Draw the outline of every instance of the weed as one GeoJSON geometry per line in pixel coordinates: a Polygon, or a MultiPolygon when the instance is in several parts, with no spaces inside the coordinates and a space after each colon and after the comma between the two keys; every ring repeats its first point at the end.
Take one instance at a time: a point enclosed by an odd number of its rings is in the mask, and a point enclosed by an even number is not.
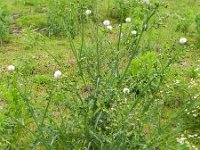
{"type": "Polygon", "coordinates": [[[0,6],[0,39],[1,45],[3,41],[8,41],[9,35],[9,15],[7,9],[6,11],[6,7],[2,6],[0,6]]]}

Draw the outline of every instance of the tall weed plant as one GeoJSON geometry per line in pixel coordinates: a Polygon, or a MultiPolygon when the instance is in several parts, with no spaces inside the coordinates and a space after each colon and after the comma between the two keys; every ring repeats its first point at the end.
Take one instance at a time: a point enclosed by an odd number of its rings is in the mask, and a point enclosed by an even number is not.
{"type": "MultiPolygon", "coordinates": [[[[71,75],[65,65],[60,60],[53,56],[46,46],[40,43],[42,47],[57,63],[57,67],[48,79],[48,83],[43,82],[47,87],[42,95],[38,94],[40,90],[34,83],[34,77],[30,79],[29,74],[21,72],[22,68],[13,66],[8,66],[8,71],[5,78],[7,84],[1,85],[2,92],[6,101],[6,108],[0,116],[1,120],[0,133],[1,135],[0,140],[1,148],[6,149],[81,149],[97,150],[100,149],[104,150],[141,149],[169,149],[171,141],[173,141],[182,130],[179,128],[178,124],[184,114],[184,109],[192,107],[195,101],[185,104],[182,109],[170,117],[165,114],[165,99],[161,100],[162,95],[161,91],[169,67],[176,59],[176,55],[170,53],[161,57],[155,52],[144,50],[145,37],[151,26],[151,21],[162,5],[159,3],[137,3],[139,11],[144,13],[140,23],[135,24],[133,16],[121,16],[117,25],[113,24],[109,16],[103,20],[98,19],[99,8],[97,3],[91,8],[86,1],[76,1],[77,8],[71,2],[61,1],[52,1],[49,19],[50,26],[48,31],[52,35],[66,35],[75,59],[77,70],[76,74],[71,75]],[[75,39],[77,31],[79,34],[79,40],[75,39]],[[78,7],[82,14],[77,14],[78,7]],[[88,34],[86,28],[90,27],[90,31],[88,34]],[[174,124],[178,126],[177,129],[173,127],[174,124]],[[117,36],[113,38],[114,32],[117,36]],[[131,32],[136,29],[137,31],[131,32]]],[[[177,47],[183,50],[185,45],[174,44],[172,48],[177,47]]],[[[124,3],[119,3],[120,9],[123,8],[124,3]]]]}

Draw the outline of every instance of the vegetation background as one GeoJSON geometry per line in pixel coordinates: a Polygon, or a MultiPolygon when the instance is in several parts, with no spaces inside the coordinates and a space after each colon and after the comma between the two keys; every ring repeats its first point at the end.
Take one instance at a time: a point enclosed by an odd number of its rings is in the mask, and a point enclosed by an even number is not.
{"type": "Polygon", "coordinates": [[[196,150],[200,149],[200,57],[200,0],[153,0],[148,4],[141,0],[80,0],[0,0],[0,149],[95,149],[109,149],[113,150],[130,149],[153,149],[196,150]],[[110,20],[112,27],[112,31],[103,25],[104,20],[110,20]],[[61,77],[55,78],[54,71],[61,71],[61,77]],[[180,38],[186,38],[187,42],[183,44],[179,43],[180,38]],[[13,64],[16,68],[12,71],[6,67],[13,64]],[[124,20],[128,17],[132,18],[130,24],[124,20]],[[91,14],[86,15],[86,10],[91,10],[91,14]],[[131,34],[133,30],[137,31],[136,35],[131,34]]]}

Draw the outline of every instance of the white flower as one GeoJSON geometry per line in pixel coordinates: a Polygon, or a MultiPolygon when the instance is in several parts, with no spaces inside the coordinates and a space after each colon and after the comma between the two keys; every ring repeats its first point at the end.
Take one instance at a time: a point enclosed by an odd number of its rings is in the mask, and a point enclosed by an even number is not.
{"type": "Polygon", "coordinates": [[[150,0],[143,0],[143,3],[150,4],[150,0]]]}
{"type": "Polygon", "coordinates": [[[124,20],[128,23],[132,22],[131,21],[131,18],[127,18],[124,20]]]}
{"type": "Polygon", "coordinates": [[[86,13],[88,15],[92,13],[92,11],[90,10],[86,10],[85,14],[86,13]]]}
{"type": "Polygon", "coordinates": [[[135,30],[131,31],[132,36],[133,35],[136,35],[138,33],[136,32],[138,31],[135,30]]]}
{"type": "Polygon", "coordinates": [[[175,84],[179,84],[180,82],[180,80],[176,80],[175,83],[175,84]]]}
{"type": "Polygon", "coordinates": [[[193,114],[193,117],[197,117],[199,115],[197,114],[193,114]]]}
{"type": "Polygon", "coordinates": [[[128,88],[124,88],[123,91],[123,93],[128,94],[130,93],[130,90],[128,88]]]}
{"type": "Polygon", "coordinates": [[[196,71],[200,71],[200,67],[198,67],[194,70],[196,71]]]}
{"type": "Polygon", "coordinates": [[[185,142],[186,138],[183,136],[180,138],[176,138],[177,142],[181,144],[182,146],[185,142]]]}
{"type": "Polygon", "coordinates": [[[180,44],[185,44],[187,41],[187,39],[185,38],[181,38],[179,41],[180,44]]]}
{"type": "Polygon", "coordinates": [[[56,72],[55,70],[54,76],[55,78],[59,78],[62,74],[61,71],[57,70],[56,72]]]}
{"type": "Polygon", "coordinates": [[[110,21],[108,20],[106,20],[102,23],[106,26],[109,26],[110,25],[110,21]]]}
{"type": "Polygon", "coordinates": [[[9,65],[8,68],[9,71],[14,71],[15,70],[15,66],[11,65],[9,65]]]}
{"type": "Polygon", "coordinates": [[[108,28],[106,29],[112,30],[112,26],[110,25],[106,27],[108,28]]]}

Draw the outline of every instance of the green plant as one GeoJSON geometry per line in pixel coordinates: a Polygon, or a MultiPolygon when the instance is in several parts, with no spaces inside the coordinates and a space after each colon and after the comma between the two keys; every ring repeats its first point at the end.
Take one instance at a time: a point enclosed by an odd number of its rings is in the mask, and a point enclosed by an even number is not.
{"type": "Polygon", "coordinates": [[[47,23],[49,24],[48,31],[49,36],[55,35],[56,36],[62,36],[66,37],[67,36],[72,36],[74,39],[74,37],[78,32],[78,24],[77,8],[73,1],[70,2],[62,0],[60,1],[50,1],[49,6],[49,11],[47,23]],[[68,34],[67,31],[70,31],[69,35],[66,34],[68,34]]]}
{"type": "Polygon", "coordinates": [[[200,14],[196,16],[196,26],[198,39],[200,39],[200,14]]]}
{"type": "Polygon", "coordinates": [[[22,45],[25,49],[30,49],[34,47],[36,47],[40,44],[37,44],[44,41],[44,36],[40,34],[40,33],[30,29],[26,29],[24,30],[23,30],[21,35],[20,36],[20,40],[22,41],[20,41],[22,45]]]}
{"type": "Polygon", "coordinates": [[[189,32],[189,29],[192,24],[192,20],[190,14],[185,14],[184,17],[180,17],[180,20],[178,24],[177,23],[176,31],[182,32],[185,33],[185,34],[189,32]]]}
{"type": "MultiPolygon", "coordinates": [[[[190,88],[189,84],[186,83],[187,78],[194,77],[198,79],[197,70],[192,69],[189,73],[191,76],[186,75],[181,69],[177,60],[183,61],[183,53],[189,44],[179,44],[177,39],[168,43],[162,42],[160,48],[155,50],[150,34],[155,35],[155,30],[161,30],[158,28],[154,29],[151,25],[157,23],[155,16],[162,7],[161,3],[139,3],[135,1],[98,1],[80,0],[66,1],[51,1],[51,5],[53,14],[49,25],[54,25],[51,33],[56,32],[51,35],[59,35],[67,37],[63,39],[60,38],[52,39],[45,38],[39,33],[29,29],[24,30],[19,39],[22,45],[31,56],[24,55],[19,57],[9,58],[16,67],[11,66],[0,75],[0,94],[3,105],[0,115],[0,149],[74,149],[105,150],[142,149],[146,150],[167,149],[182,149],[187,148],[179,138],[180,134],[184,132],[185,129],[199,131],[197,126],[192,126],[200,123],[193,118],[187,122],[186,109],[192,112],[193,106],[199,102],[192,100],[193,95],[199,91],[195,80],[195,87],[190,88]],[[106,3],[112,3],[116,6],[119,7],[115,15],[117,20],[115,23],[115,17],[103,18],[108,14],[104,11],[106,3]],[[110,19],[114,20],[107,21],[112,26],[109,28],[103,23],[103,19],[110,19]],[[125,11],[124,6],[127,10],[127,14],[121,15],[119,12],[125,11]],[[85,15],[85,9],[90,9],[91,13],[85,15]],[[126,17],[130,17],[132,21],[125,22],[126,17]],[[137,30],[137,34],[132,35],[131,30],[137,30]],[[67,65],[68,60],[73,61],[72,65],[67,65]],[[128,14],[135,11],[134,16],[128,14]],[[72,50],[73,58],[68,50],[72,50]],[[130,8],[133,2],[137,4],[130,8]],[[69,12],[68,17],[64,12],[69,12]],[[36,49],[41,49],[48,53],[38,50],[36,49]],[[62,54],[59,48],[63,49],[62,54]],[[153,46],[149,46],[151,41],[153,46]],[[68,10],[72,10],[71,14],[68,10]]],[[[199,142],[190,142],[196,146],[199,142]]],[[[25,51],[20,51],[20,55],[25,51]]]]}
{"type": "Polygon", "coordinates": [[[0,42],[2,43],[4,41],[8,41],[9,33],[9,17],[8,12],[5,7],[6,6],[0,6],[0,42]]]}

